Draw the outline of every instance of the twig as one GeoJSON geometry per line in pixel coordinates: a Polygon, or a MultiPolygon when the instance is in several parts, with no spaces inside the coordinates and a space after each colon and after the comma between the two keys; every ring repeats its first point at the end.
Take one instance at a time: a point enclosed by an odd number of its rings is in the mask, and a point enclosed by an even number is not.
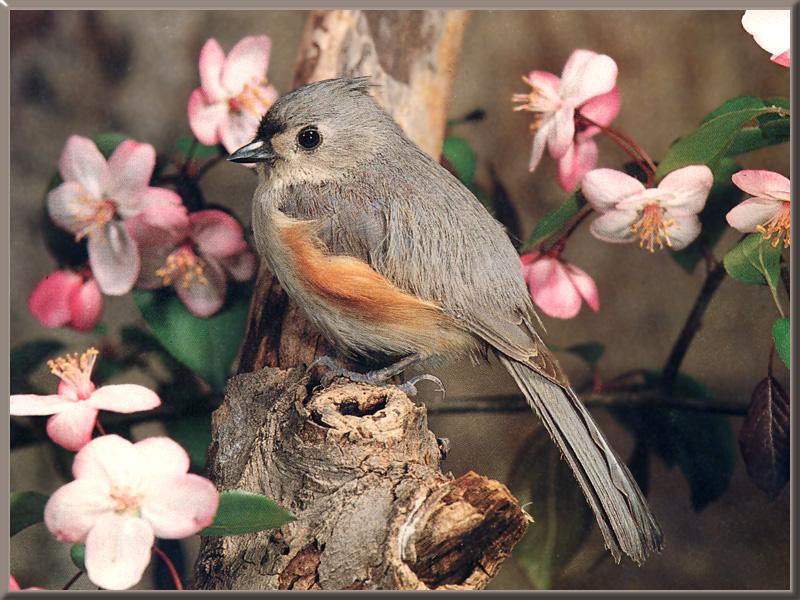
{"type": "Polygon", "coordinates": [[[62,590],[69,590],[74,583],[82,576],[84,572],[81,570],[79,570],[62,588],[62,590]]]}
{"type": "Polygon", "coordinates": [[[680,369],[681,364],[697,332],[701,326],[702,318],[711,300],[726,274],[724,266],[719,262],[707,275],[703,285],[688,316],[667,360],[662,373],[662,382],[665,389],[670,390],[680,369]]]}
{"type": "Polygon", "coordinates": [[[153,548],[153,552],[159,556],[166,565],[173,579],[176,589],[180,591],[184,589],[179,576],[175,567],[172,562],[169,558],[158,546],[154,545],[153,548]]]}
{"type": "MultiPolygon", "coordinates": [[[[690,410],[732,415],[745,415],[747,410],[747,404],[712,401],[682,396],[670,396],[660,389],[641,388],[621,391],[579,394],[585,405],[591,407],[626,407],[630,408],[654,405],[685,410],[690,410]]],[[[504,413],[529,412],[530,407],[519,394],[480,397],[476,399],[452,399],[445,402],[428,405],[428,413],[432,415],[445,414],[504,413]]]]}

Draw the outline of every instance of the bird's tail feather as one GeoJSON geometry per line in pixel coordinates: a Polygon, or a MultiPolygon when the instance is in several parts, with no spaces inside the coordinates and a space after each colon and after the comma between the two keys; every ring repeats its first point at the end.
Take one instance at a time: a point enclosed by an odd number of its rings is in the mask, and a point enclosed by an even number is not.
{"type": "Polygon", "coordinates": [[[584,494],[596,517],[607,547],[616,561],[620,561],[622,550],[639,565],[652,553],[660,551],[662,547],[662,532],[630,471],[614,452],[582,403],[573,392],[546,379],[527,366],[504,356],[499,356],[569,464],[584,494]]]}

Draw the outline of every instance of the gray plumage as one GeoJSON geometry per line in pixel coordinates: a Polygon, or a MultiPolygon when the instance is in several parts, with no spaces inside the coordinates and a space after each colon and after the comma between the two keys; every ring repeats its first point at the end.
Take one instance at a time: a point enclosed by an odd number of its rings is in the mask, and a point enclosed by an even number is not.
{"type": "Polygon", "coordinates": [[[612,450],[535,331],[538,320],[523,279],[519,257],[502,227],[456,178],[425,154],[407,138],[388,114],[369,95],[366,79],[337,79],[307,85],[279,99],[263,119],[256,139],[237,156],[259,161],[260,182],[253,201],[253,225],[257,247],[286,290],[331,341],[348,354],[368,358],[397,358],[416,353],[431,362],[449,360],[463,353],[479,359],[494,351],[506,367],[570,465],[599,523],[606,545],[618,562],[622,551],[638,563],[661,548],[662,534],[630,472],[612,450]],[[402,291],[438,306],[445,316],[433,332],[410,332],[411,325],[383,326],[313,292],[284,238],[286,227],[298,221],[313,221],[316,235],[329,255],[359,258],[402,291]],[[298,135],[311,126],[321,135],[321,143],[310,150],[300,146],[298,135]]]}

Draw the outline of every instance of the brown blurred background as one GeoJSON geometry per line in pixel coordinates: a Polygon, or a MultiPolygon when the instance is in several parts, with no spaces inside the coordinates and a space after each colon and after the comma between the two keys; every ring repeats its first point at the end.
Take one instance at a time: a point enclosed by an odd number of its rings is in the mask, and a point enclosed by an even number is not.
{"type": "MultiPolygon", "coordinates": [[[[44,192],[68,135],[118,130],[167,152],[177,136],[189,133],[185,108],[190,91],[199,84],[196,58],[205,39],[215,36],[227,51],[244,35],[267,33],[274,41],[269,76],[280,92],[287,92],[305,12],[41,12],[13,11],[11,25],[12,176],[11,209],[11,345],[46,336],[62,339],[73,352],[89,346],[94,338],[65,330],[44,331],[27,311],[26,298],[37,281],[56,266],[45,250],[40,225],[44,192]]],[[[547,157],[533,176],[527,170],[531,140],[527,126],[530,116],[511,112],[510,94],[526,90],[519,77],[533,68],[559,73],[571,50],[580,47],[608,54],[617,61],[623,105],[615,125],[633,137],[657,160],[674,138],[691,130],[705,114],[725,100],[738,95],[789,96],[789,70],[773,64],[740,26],[741,11],[531,12],[484,11],[472,14],[450,106],[454,118],[479,107],[487,111],[484,122],[459,126],[452,132],[468,139],[478,153],[478,181],[488,186],[488,164],[493,164],[519,214],[525,236],[541,216],[565,197],[555,182],[554,163],[547,157]]],[[[596,560],[604,551],[596,531],[556,586],[577,589],[787,589],[789,584],[789,490],[771,502],[748,480],[739,456],[730,489],[717,501],[699,513],[692,511],[686,481],[679,472],[653,460],[651,475],[651,503],[666,533],[666,550],[641,568],[596,560]]],[[[634,367],[660,368],[700,287],[703,268],[687,276],[664,251],[653,256],[634,247],[600,243],[582,229],[571,241],[565,256],[595,277],[600,290],[601,312],[584,311],[572,321],[545,319],[549,340],[557,344],[598,341],[608,348],[601,364],[606,377],[634,367]]],[[[752,389],[765,373],[774,308],[766,289],[725,280],[686,359],[684,371],[704,382],[720,399],[747,404],[752,389]]],[[[432,431],[450,439],[453,449],[444,466],[457,475],[471,469],[506,482],[513,458],[536,424],[528,415],[431,416],[432,431]]],[[[53,540],[42,527],[32,527],[12,540],[12,573],[25,585],[60,586],[74,573],[66,548],[53,540]]],[[[230,206],[247,225],[255,178],[235,165],[223,164],[203,181],[207,199],[230,206]]],[[[514,391],[512,381],[495,369],[457,365],[441,373],[451,398],[514,391]]],[[[51,492],[60,483],[41,448],[29,447],[12,456],[11,488],[51,492]]],[[[785,145],[742,157],[743,166],[789,173],[789,150],[785,145]]],[[[138,317],[131,297],[107,298],[104,320],[111,330],[138,317]]],[[[510,559],[491,586],[496,589],[530,588],[521,568],[510,559]]],[[[631,451],[630,437],[601,410],[595,414],[624,457],[631,451]]],[[[600,166],[620,167],[625,155],[602,139],[600,166]]],[[[577,360],[565,356],[563,362],[576,384],[586,381],[589,373],[577,360]]],[[[733,245],[737,233],[728,231],[716,254],[733,245]]],[[[742,419],[732,418],[735,433],[742,419]]]]}

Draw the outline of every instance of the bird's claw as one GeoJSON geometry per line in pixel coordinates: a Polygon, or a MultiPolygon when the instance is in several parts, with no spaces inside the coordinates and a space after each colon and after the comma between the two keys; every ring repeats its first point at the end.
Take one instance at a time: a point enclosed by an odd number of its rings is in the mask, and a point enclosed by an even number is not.
{"type": "Polygon", "coordinates": [[[442,402],[445,398],[445,389],[442,381],[438,378],[430,374],[421,374],[404,383],[395,386],[410,397],[415,397],[418,391],[416,385],[423,380],[429,380],[437,385],[436,391],[442,393],[442,402]]]}

